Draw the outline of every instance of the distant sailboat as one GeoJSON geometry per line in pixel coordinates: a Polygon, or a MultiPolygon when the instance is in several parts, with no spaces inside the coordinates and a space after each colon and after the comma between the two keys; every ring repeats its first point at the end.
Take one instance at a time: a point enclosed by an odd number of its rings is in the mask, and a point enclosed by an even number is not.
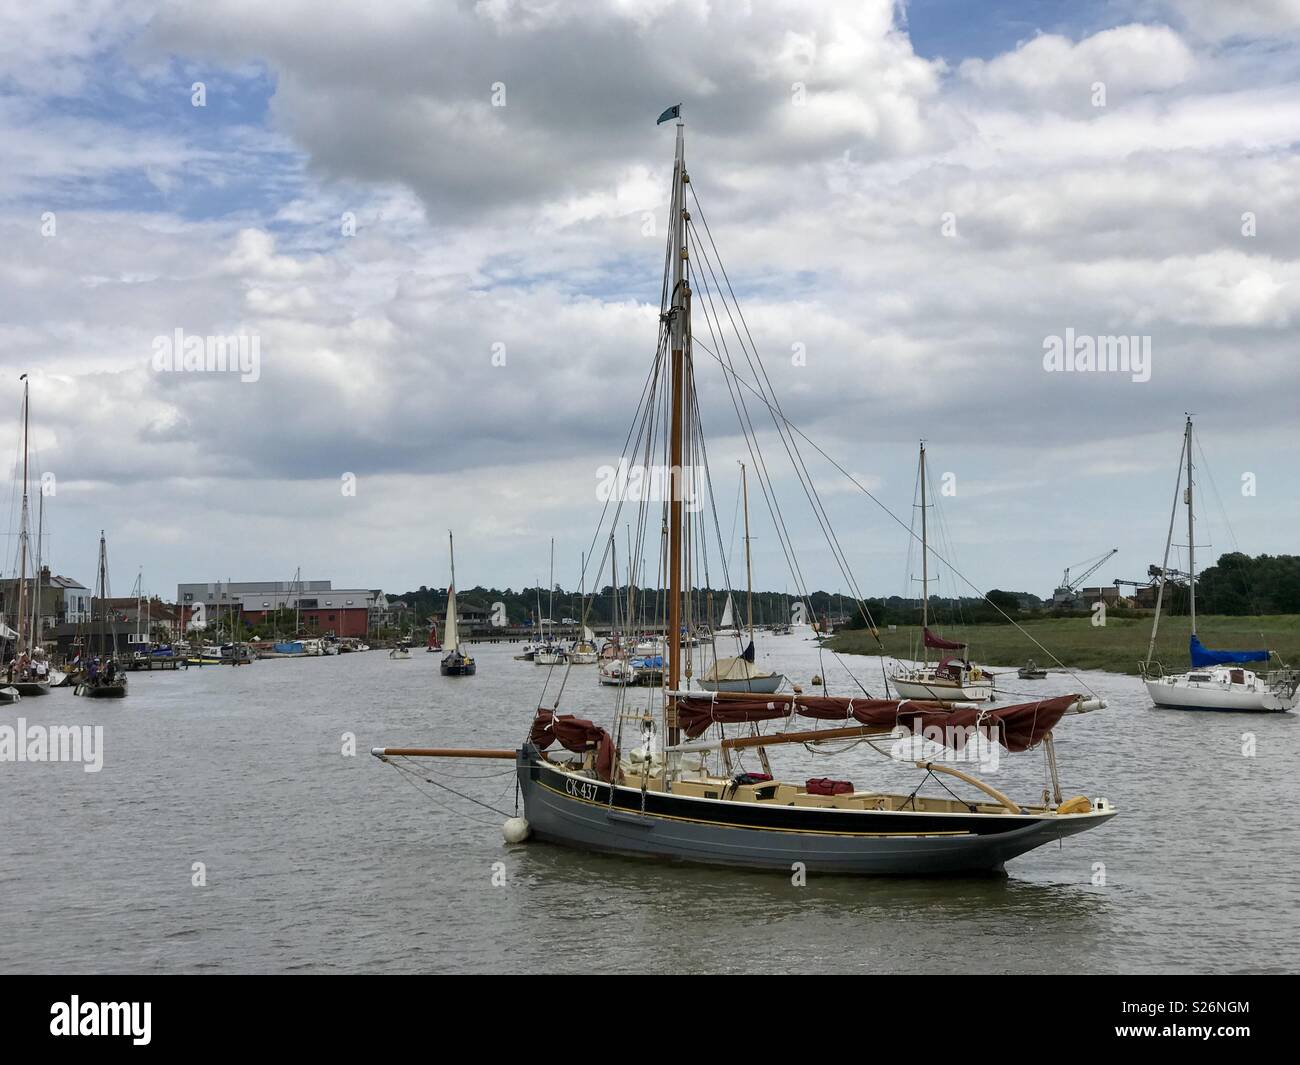
{"type": "Polygon", "coordinates": [[[476,661],[463,651],[460,641],[455,592],[454,542],[449,531],[449,546],[451,562],[451,583],[448,590],[448,599],[447,614],[445,626],[446,638],[445,644],[451,651],[441,660],[440,669],[442,675],[453,676],[468,676],[476,674],[476,661]]]}
{"type": "Polygon", "coordinates": [[[97,648],[83,679],[74,688],[74,695],[91,698],[124,698],[127,693],[127,677],[116,661],[116,635],[113,620],[110,616],[109,593],[105,538],[101,530],[96,592],[99,608],[97,648]]]}
{"type": "Polygon", "coordinates": [[[718,638],[725,638],[740,639],[742,635],[740,631],[736,626],[734,618],[733,600],[731,594],[728,592],[719,626],[714,635],[718,638]]]}
{"type": "Polygon", "coordinates": [[[427,653],[437,652],[442,650],[442,645],[439,640],[437,626],[435,620],[431,620],[429,634],[426,649],[427,653]]]}
{"type": "Polygon", "coordinates": [[[29,447],[30,397],[28,376],[24,373],[20,379],[24,382],[23,415],[23,477],[19,537],[18,609],[16,619],[15,656],[9,666],[6,686],[23,696],[36,696],[48,694],[50,687],[48,669],[43,650],[31,640],[31,623],[33,616],[39,614],[39,604],[33,605],[29,614],[28,599],[27,562],[30,551],[29,536],[30,515],[29,504],[29,447]]]}
{"type": "Polygon", "coordinates": [[[922,545],[922,664],[896,673],[889,679],[899,696],[905,699],[951,701],[987,701],[993,699],[993,679],[959,655],[946,656],[936,665],[929,664],[929,650],[966,651],[966,644],[944,639],[932,633],[929,628],[928,526],[927,520],[926,478],[927,470],[925,444],[920,445],[919,469],[921,504],[922,545]]]}
{"type": "Polygon", "coordinates": [[[1233,651],[1213,650],[1203,646],[1197,633],[1193,465],[1193,423],[1189,415],[1186,420],[1179,479],[1181,485],[1184,456],[1187,485],[1182,498],[1187,510],[1189,566],[1188,579],[1191,626],[1189,649],[1192,670],[1181,674],[1164,674],[1160,666],[1152,662],[1168,576],[1168,562],[1177,505],[1177,486],[1173,513],[1171,517],[1147,656],[1142,665],[1142,675],[1149,697],[1156,706],[1164,709],[1252,712],[1287,712],[1295,709],[1300,698],[1300,672],[1293,670],[1270,671],[1262,676],[1243,667],[1248,662],[1268,662],[1272,654],[1267,650],[1233,651]]]}
{"type": "MultiPolygon", "coordinates": [[[[747,618],[748,640],[746,647],[739,655],[717,657],[700,681],[700,685],[705,691],[769,694],[776,693],[785,681],[785,676],[756,666],[755,658],[752,582],[746,468],[741,463],[742,489],[744,502],[745,544],[747,587],[747,618]]],[[[725,625],[731,613],[733,601],[728,593],[723,619],[725,625]]]]}

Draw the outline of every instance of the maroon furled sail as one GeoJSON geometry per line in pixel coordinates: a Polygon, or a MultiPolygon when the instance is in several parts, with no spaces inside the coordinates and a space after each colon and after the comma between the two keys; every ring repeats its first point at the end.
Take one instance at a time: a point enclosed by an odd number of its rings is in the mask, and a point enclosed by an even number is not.
{"type": "Polygon", "coordinates": [[[943,650],[960,650],[965,649],[966,644],[943,639],[934,635],[927,627],[923,631],[924,645],[929,648],[943,650]]]}
{"type": "MultiPolygon", "coordinates": [[[[1080,695],[1073,694],[990,710],[977,708],[947,709],[934,702],[822,696],[795,697],[792,701],[686,699],[678,700],[678,719],[692,739],[703,733],[713,721],[725,724],[765,720],[788,716],[792,711],[803,717],[822,720],[855,720],[865,726],[889,729],[902,725],[916,734],[930,728],[965,730],[977,725],[1013,753],[1034,747],[1056,724],[1080,695]]],[[[966,737],[955,731],[950,734],[958,749],[966,737]]]]}
{"type": "Polygon", "coordinates": [[[615,761],[615,748],[612,738],[604,729],[588,720],[565,714],[557,715],[552,711],[539,708],[528,739],[540,750],[545,750],[557,739],[565,749],[575,753],[584,753],[594,748],[596,752],[595,768],[601,780],[608,782],[612,780],[615,761]]]}
{"type": "Polygon", "coordinates": [[[693,739],[704,733],[712,723],[732,724],[761,721],[787,717],[793,712],[789,702],[770,702],[759,699],[751,700],[714,700],[707,697],[689,697],[676,700],[677,723],[688,739],[693,739]]]}

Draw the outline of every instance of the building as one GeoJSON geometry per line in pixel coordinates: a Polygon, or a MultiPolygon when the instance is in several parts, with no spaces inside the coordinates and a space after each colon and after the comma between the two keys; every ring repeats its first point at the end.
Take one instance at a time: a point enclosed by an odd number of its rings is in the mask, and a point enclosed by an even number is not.
{"type": "Polygon", "coordinates": [[[1134,606],[1134,601],[1121,595],[1118,586],[1103,586],[1099,587],[1090,587],[1082,589],[1082,601],[1085,608],[1091,610],[1098,601],[1102,602],[1108,607],[1130,607],[1134,606]]]}
{"type": "MultiPolygon", "coordinates": [[[[53,629],[64,623],[73,624],[87,622],[91,617],[91,591],[75,579],[59,575],[52,575],[48,567],[43,567],[39,580],[40,588],[40,626],[42,631],[53,629]]],[[[15,578],[0,581],[0,613],[11,624],[16,621],[22,582],[15,578]]],[[[26,583],[26,600],[29,610],[36,594],[36,578],[28,577],[26,583]]]]}
{"type": "MultiPolygon", "coordinates": [[[[131,638],[129,644],[148,644],[158,641],[151,638],[156,633],[159,639],[170,640],[181,638],[185,630],[189,612],[176,604],[166,603],[156,596],[140,599],[133,597],[112,597],[106,601],[109,618],[130,626],[131,638]]],[[[92,602],[92,616],[98,618],[103,606],[102,601],[95,598],[92,602]]]]}
{"type": "MultiPolygon", "coordinates": [[[[177,606],[192,612],[194,622],[206,624],[227,617],[233,612],[255,631],[277,612],[293,612],[295,626],[305,633],[332,634],[342,637],[365,637],[374,626],[375,617],[387,611],[387,600],[379,589],[333,589],[331,581],[291,581],[273,582],[222,582],[178,585],[177,606]]],[[[264,637],[274,634],[257,632],[264,637]]]]}
{"type": "MultiPolygon", "coordinates": [[[[462,636],[484,634],[494,629],[491,622],[492,610],[469,603],[457,601],[457,618],[458,628],[462,636]]],[[[440,610],[435,611],[433,618],[439,628],[439,633],[445,632],[447,612],[445,606],[440,610]]]]}

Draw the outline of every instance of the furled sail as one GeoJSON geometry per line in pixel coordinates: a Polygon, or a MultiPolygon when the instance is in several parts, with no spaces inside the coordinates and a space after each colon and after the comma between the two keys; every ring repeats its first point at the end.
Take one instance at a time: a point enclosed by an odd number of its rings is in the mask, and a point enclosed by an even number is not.
{"type": "Polygon", "coordinates": [[[448,602],[445,632],[446,646],[454,650],[459,650],[459,641],[456,600],[454,586],[453,584],[448,591],[448,602]]]}
{"type": "Polygon", "coordinates": [[[966,644],[943,639],[934,635],[928,628],[924,628],[924,642],[925,646],[933,649],[946,650],[958,650],[965,649],[966,644]]]}
{"type": "Polygon", "coordinates": [[[591,721],[579,718],[574,715],[558,714],[546,709],[539,709],[534,720],[529,739],[540,750],[545,750],[558,740],[564,748],[575,753],[584,753],[591,750],[595,751],[595,767],[599,778],[607,782],[612,781],[615,758],[615,746],[608,732],[591,721]]]}
{"type": "MultiPolygon", "coordinates": [[[[771,700],[759,698],[716,700],[704,697],[679,698],[676,703],[677,720],[690,740],[699,736],[713,723],[729,724],[760,721],[797,715],[820,720],[855,720],[864,726],[888,729],[903,726],[917,733],[933,727],[961,730],[976,726],[995,734],[999,743],[1011,752],[1022,752],[1038,744],[1059,722],[1069,708],[1083,697],[1072,694],[988,711],[979,708],[947,709],[931,702],[824,696],[771,700]]],[[[963,737],[955,736],[959,747],[963,737]]]]}
{"type": "Polygon", "coordinates": [[[1208,649],[1203,646],[1196,634],[1191,635],[1189,645],[1189,651],[1192,667],[1201,667],[1226,664],[1236,664],[1269,660],[1269,652],[1265,650],[1241,651],[1229,651],[1208,649]]]}

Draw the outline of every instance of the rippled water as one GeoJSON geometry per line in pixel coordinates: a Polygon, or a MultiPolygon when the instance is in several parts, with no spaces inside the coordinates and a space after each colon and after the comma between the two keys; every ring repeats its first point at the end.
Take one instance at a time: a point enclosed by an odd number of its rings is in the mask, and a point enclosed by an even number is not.
{"type": "MultiPolygon", "coordinates": [[[[0,960],[5,971],[650,971],[935,972],[1293,971],[1297,964],[1287,947],[1300,931],[1300,833],[1293,790],[1300,736],[1295,715],[1253,716],[1155,711],[1135,680],[1088,673],[1081,678],[1111,701],[1107,711],[1066,720],[1056,732],[1065,794],[1106,795],[1122,812],[1104,827],[1013,860],[1004,879],[885,881],[814,876],[800,889],[782,874],[712,870],[584,854],[537,843],[505,847],[497,814],[405,778],[365,753],[374,744],[513,746],[527,729],[546,669],[511,659],[516,646],[480,646],[475,679],[441,678],[435,654],[395,663],[380,652],[136,676],[124,702],[79,700],[67,689],[0,709],[0,723],[104,724],[105,768],[91,775],[76,765],[0,764],[0,826],[5,844],[0,873],[0,960]],[[191,886],[194,862],[205,863],[207,886],[191,886]],[[357,736],[357,756],[340,754],[347,731],[357,736]],[[1254,757],[1241,753],[1246,732],[1257,737],[1254,757]],[[497,862],[504,863],[505,886],[492,885],[497,862]],[[1097,862],[1104,864],[1105,886],[1095,886],[1097,862]]],[[[833,761],[787,746],[775,760],[780,773],[850,777],[861,787],[916,779],[861,747],[833,761]]],[[[431,776],[498,809],[514,809],[509,762],[438,762],[424,765],[431,776]]],[[[843,667],[795,636],[763,642],[762,655],[805,685],[815,671],[845,693],[843,667]]],[[[586,667],[572,671],[562,707],[609,722],[616,696],[586,667]]],[[[1041,757],[1007,756],[992,781],[1018,798],[1034,799],[1042,788],[1041,757]]],[[[1076,689],[1066,676],[1024,683],[1011,676],[1007,686],[1034,694],[1076,689]]],[[[868,684],[880,674],[875,659],[845,659],[868,684]]]]}

